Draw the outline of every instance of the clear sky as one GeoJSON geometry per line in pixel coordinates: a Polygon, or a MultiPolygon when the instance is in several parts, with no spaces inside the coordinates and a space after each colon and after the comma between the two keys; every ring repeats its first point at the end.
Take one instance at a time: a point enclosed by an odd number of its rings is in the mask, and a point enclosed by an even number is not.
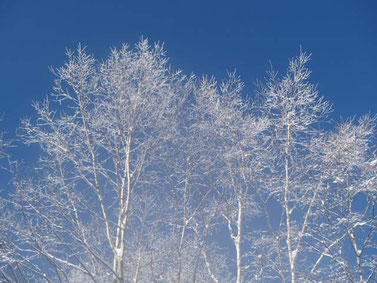
{"type": "Polygon", "coordinates": [[[48,67],[58,67],[64,63],[66,47],[74,49],[80,43],[87,46],[87,50],[98,58],[106,57],[110,47],[118,47],[123,43],[135,44],[142,35],[153,41],[164,42],[170,62],[175,69],[182,69],[186,74],[194,73],[198,75],[213,74],[219,79],[225,76],[227,70],[236,70],[251,90],[257,78],[262,79],[271,61],[275,68],[284,71],[289,58],[297,54],[301,44],[304,50],[313,54],[310,66],[313,72],[312,82],[317,83],[320,93],[333,103],[336,117],[367,113],[377,114],[377,1],[328,1],[291,1],[287,0],[275,1],[165,1],[161,0],[147,1],[122,1],[118,0],[96,1],[78,1],[0,0],[0,97],[0,113],[6,113],[6,122],[0,125],[9,132],[13,132],[21,117],[32,115],[31,102],[43,99],[51,90],[54,78],[48,67]]]}
{"type": "Polygon", "coordinates": [[[301,45],[303,50],[313,54],[309,67],[313,72],[311,81],[318,85],[319,93],[334,105],[334,118],[369,113],[377,115],[377,0],[271,0],[227,1],[191,0],[187,1],[143,0],[0,0],[0,115],[4,112],[6,120],[0,123],[0,131],[6,130],[12,136],[22,117],[33,116],[32,102],[42,100],[52,91],[54,77],[49,68],[64,65],[66,48],[75,49],[80,43],[98,58],[106,58],[111,47],[120,47],[123,42],[133,46],[143,36],[153,42],[158,41],[163,42],[173,69],[182,69],[185,74],[214,75],[220,80],[226,75],[226,70],[236,70],[246,84],[248,93],[252,93],[255,81],[264,77],[272,62],[275,70],[284,71],[290,57],[297,55],[301,45]]]}

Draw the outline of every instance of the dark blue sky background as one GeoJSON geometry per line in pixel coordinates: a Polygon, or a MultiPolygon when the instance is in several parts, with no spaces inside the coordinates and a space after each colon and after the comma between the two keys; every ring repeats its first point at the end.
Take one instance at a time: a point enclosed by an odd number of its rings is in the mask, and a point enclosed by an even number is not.
{"type": "Polygon", "coordinates": [[[33,116],[32,102],[42,100],[51,92],[54,78],[48,67],[58,67],[64,64],[66,47],[75,49],[79,43],[86,46],[89,53],[93,53],[98,58],[106,58],[111,47],[120,47],[122,43],[135,44],[141,36],[146,37],[152,42],[157,41],[164,42],[167,54],[174,69],[181,69],[187,74],[194,73],[199,76],[214,74],[220,81],[226,74],[226,70],[236,70],[246,84],[248,93],[252,93],[255,81],[264,77],[272,62],[275,69],[285,71],[289,57],[297,55],[301,44],[303,50],[313,54],[310,67],[313,72],[311,81],[317,85],[321,94],[334,105],[333,117],[359,115],[366,113],[377,114],[377,0],[371,0],[302,0],[202,1],[126,0],[76,0],[0,0],[0,114],[5,113],[5,122],[0,123],[0,131],[5,130],[12,136],[22,117],[33,116]]]}
{"type": "Polygon", "coordinates": [[[32,115],[31,101],[42,100],[51,90],[54,78],[48,66],[58,67],[64,63],[66,47],[75,49],[79,42],[88,47],[88,51],[98,58],[106,57],[110,47],[118,47],[123,43],[135,44],[141,36],[147,37],[152,41],[164,42],[170,62],[175,69],[182,69],[186,74],[194,73],[198,75],[213,74],[219,79],[223,78],[228,70],[236,69],[251,91],[257,78],[262,79],[271,61],[276,69],[284,71],[289,58],[297,54],[301,44],[304,50],[313,54],[310,66],[313,72],[312,82],[317,83],[321,94],[333,103],[336,117],[367,113],[377,114],[377,1],[288,1],[162,1],[123,1],[117,0],[93,1],[40,1],[0,0],[0,7],[0,97],[0,113],[6,113],[6,122],[0,126],[12,134],[20,118],[32,115]]]}

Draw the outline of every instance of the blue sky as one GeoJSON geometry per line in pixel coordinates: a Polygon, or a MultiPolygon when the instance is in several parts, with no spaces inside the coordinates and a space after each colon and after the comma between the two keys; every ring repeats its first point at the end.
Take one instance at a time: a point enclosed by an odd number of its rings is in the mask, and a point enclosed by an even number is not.
{"type": "Polygon", "coordinates": [[[12,136],[22,117],[33,116],[32,102],[42,100],[51,92],[54,78],[48,66],[58,67],[64,64],[66,47],[75,49],[79,43],[86,46],[89,53],[93,53],[98,58],[105,58],[111,47],[120,47],[122,43],[135,44],[141,36],[149,38],[151,42],[157,41],[164,42],[167,54],[174,69],[182,69],[186,74],[215,75],[220,81],[226,74],[226,70],[236,70],[246,84],[249,94],[253,91],[253,83],[258,79],[263,79],[272,62],[275,69],[284,71],[290,58],[298,53],[301,45],[303,50],[313,54],[310,67],[313,72],[311,81],[318,85],[319,92],[334,105],[333,117],[359,115],[366,113],[377,114],[377,0],[319,0],[307,1],[303,0],[217,1],[193,0],[189,1],[139,0],[130,1],[124,0],[82,0],[78,1],[68,0],[0,0],[0,114],[5,113],[5,122],[0,123],[0,131],[5,130],[12,136]]]}
{"type": "Polygon", "coordinates": [[[31,101],[41,100],[51,91],[54,77],[49,70],[49,66],[58,67],[64,63],[66,47],[75,49],[79,42],[88,47],[88,51],[98,58],[106,57],[110,47],[118,47],[123,43],[135,44],[142,35],[153,41],[163,42],[173,68],[178,68],[189,74],[193,72],[198,75],[213,74],[219,79],[225,76],[227,70],[237,70],[251,92],[256,79],[262,79],[271,62],[277,70],[284,71],[289,58],[297,54],[301,44],[304,50],[313,54],[310,66],[313,72],[312,82],[316,83],[321,94],[335,105],[334,117],[356,115],[368,112],[377,114],[377,1],[371,1],[226,1],[123,1],[117,0],[93,1],[40,1],[0,0],[0,52],[1,56],[0,73],[0,113],[6,113],[6,120],[0,127],[12,133],[20,118],[32,115],[31,101]]]}

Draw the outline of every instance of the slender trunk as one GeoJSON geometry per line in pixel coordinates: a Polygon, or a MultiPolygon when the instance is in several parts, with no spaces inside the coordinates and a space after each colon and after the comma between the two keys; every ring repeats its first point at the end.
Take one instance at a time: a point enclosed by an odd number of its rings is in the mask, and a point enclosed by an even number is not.
{"type": "Polygon", "coordinates": [[[132,180],[130,163],[131,163],[131,146],[132,138],[131,133],[127,141],[126,155],[125,168],[125,172],[124,181],[120,193],[118,224],[116,235],[115,249],[114,260],[114,270],[116,274],[114,276],[114,282],[119,283],[125,283],[124,272],[124,261],[123,261],[125,250],[125,232],[128,220],[130,206],[131,204],[131,198],[132,188],[131,184],[132,180]],[[127,196],[125,200],[125,191],[127,191],[127,196]]]}
{"type": "Polygon", "coordinates": [[[290,265],[291,281],[292,283],[296,283],[296,274],[295,270],[296,256],[297,250],[293,251],[292,246],[292,234],[291,219],[291,215],[292,211],[290,209],[289,199],[290,183],[290,178],[289,174],[290,168],[289,157],[290,153],[291,135],[291,129],[288,121],[287,132],[287,140],[285,150],[285,176],[284,199],[284,205],[286,217],[287,235],[286,240],[290,265]]]}
{"type": "Polygon", "coordinates": [[[183,224],[180,241],[178,247],[178,267],[177,282],[180,283],[182,279],[181,280],[182,268],[182,250],[186,233],[187,227],[190,221],[190,219],[186,219],[187,213],[186,211],[187,199],[188,181],[186,177],[185,182],[184,192],[183,199],[183,224]]]}
{"type": "Polygon", "coordinates": [[[355,235],[355,232],[353,228],[352,227],[348,233],[350,240],[356,256],[357,270],[359,275],[360,283],[365,282],[364,279],[364,274],[362,266],[362,259],[361,261],[362,250],[359,250],[355,235]]]}
{"type": "Polygon", "coordinates": [[[186,226],[187,228],[186,222],[183,227],[183,228],[179,245],[178,250],[178,267],[177,282],[179,283],[181,282],[182,266],[182,251],[184,240],[186,233],[186,226]]]}
{"type": "Polygon", "coordinates": [[[234,243],[236,248],[237,258],[237,278],[236,283],[241,283],[242,281],[242,252],[241,247],[242,227],[242,223],[243,205],[242,200],[239,196],[238,199],[238,209],[237,228],[237,235],[234,239],[234,243]]]}
{"type": "Polygon", "coordinates": [[[141,249],[139,246],[138,255],[138,260],[136,269],[134,277],[133,282],[136,283],[138,282],[139,272],[140,272],[141,256],[141,249]]]}

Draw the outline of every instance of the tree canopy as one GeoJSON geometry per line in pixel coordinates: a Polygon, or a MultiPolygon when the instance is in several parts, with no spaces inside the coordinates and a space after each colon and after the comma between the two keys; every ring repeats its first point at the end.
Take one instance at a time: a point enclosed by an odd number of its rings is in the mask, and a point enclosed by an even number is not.
{"type": "Polygon", "coordinates": [[[377,193],[376,118],[369,115],[334,123],[329,117],[333,107],[319,93],[309,79],[311,73],[307,66],[310,56],[303,52],[290,60],[285,74],[269,71],[266,80],[258,85],[254,94],[244,93],[243,83],[235,73],[229,73],[227,79],[218,83],[215,78],[188,76],[171,68],[161,44],[150,45],[142,39],[133,49],[126,45],[111,51],[107,59],[99,61],[79,45],[77,51],[67,51],[67,63],[53,71],[56,77],[53,92],[45,101],[33,103],[36,119],[23,118],[14,146],[37,145],[39,158],[22,164],[10,156],[9,143],[0,136],[0,157],[9,157],[9,169],[13,174],[9,196],[0,198],[0,279],[5,282],[337,282],[376,282],[377,257],[376,210],[377,193]]]}

